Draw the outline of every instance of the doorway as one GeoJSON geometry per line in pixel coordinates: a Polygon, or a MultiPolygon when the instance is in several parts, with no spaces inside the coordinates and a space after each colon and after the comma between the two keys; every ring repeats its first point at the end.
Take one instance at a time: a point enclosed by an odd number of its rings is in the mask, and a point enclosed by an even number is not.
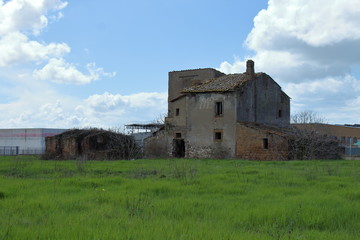
{"type": "Polygon", "coordinates": [[[173,139],[173,157],[180,158],[186,157],[185,156],[185,143],[184,139],[173,139]]]}

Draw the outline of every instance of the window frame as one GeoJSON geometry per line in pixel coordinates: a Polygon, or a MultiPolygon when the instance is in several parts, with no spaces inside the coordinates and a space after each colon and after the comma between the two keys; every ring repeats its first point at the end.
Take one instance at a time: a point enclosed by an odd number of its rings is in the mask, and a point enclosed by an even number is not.
{"type": "Polygon", "coordinates": [[[220,130],[216,129],[218,130],[214,130],[214,136],[213,134],[214,138],[214,141],[219,142],[221,142],[223,139],[223,132],[224,131],[220,130]]]}
{"type": "Polygon", "coordinates": [[[215,104],[215,117],[222,117],[224,113],[224,106],[223,101],[216,101],[215,104]]]}

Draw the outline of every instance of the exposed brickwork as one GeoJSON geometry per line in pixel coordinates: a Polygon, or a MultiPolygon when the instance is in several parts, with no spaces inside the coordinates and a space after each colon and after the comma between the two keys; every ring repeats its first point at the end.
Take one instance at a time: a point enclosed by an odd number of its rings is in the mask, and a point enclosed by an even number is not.
{"type": "Polygon", "coordinates": [[[237,128],[236,155],[237,158],[249,159],[264,160],[288,160],[288,143],[285,134],[279,131],[277,132],[272,129],[258,128],[244,124],[238,123],[237,128]],[[267,146],[264,146],[266,140],[267,138],[267,146]]]}

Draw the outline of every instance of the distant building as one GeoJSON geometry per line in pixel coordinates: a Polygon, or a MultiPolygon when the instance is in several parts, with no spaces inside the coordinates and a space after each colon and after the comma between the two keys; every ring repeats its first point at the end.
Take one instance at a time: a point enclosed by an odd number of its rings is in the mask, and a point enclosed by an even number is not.
{"type": "Polygon", "coordinates": [[[334,137],[338,142],[339,146],[344,147],[345,151],[345,155],[350,156],[350,155],[355,156],[360,156],[360,147],[359,143],[360,139],[360,125],[357,124],[353,125],[337,125],[327,124],[313,123],[311,124],[294,124],[292,125],[302,129],[306,129],[316,131],[322,134],[334,137]]]}
{"type": "Polygon", "coordinates": [[[337,125],[327,124],[314,123],[310,124],[291,124],[299,128],[315,130],[323,134],[325,134],[329,136],[333,136],[338,142],[340,146],[350,146],[348,145],[353,144],[357,143],[360,139],[360,127],[356,125],[337,125]]]}
{"type": "Polygon", "coordinates": [[[0,155],[11,155],[34,154],[43,154],[45,151],[45,137],[52,136],[56,135],[67,130],[65,129],[38,128],[25,128],[23,129],[0,129],[0,155]]]}
{"type": "Polygon", "coordinates": [[[139,147],[142,149],[143,149],[144,145],[144,139],[145,139],[150,136],[156,131],[164,127],[164,124],[160,123],[149,123],[145,124],[137,123],[132,123],[134,124],[129,124],[125,125],[126,133],[134,137],[134,139],[139,147]]]}
{"type": "Polygon", "coordinates": [[[165,121],[165,128],[158,131],[145,140],[145,156],[151,157],[226,158],[245,158],[266,160],[287,158],[288,147],[285,131],[290,125],[290,98],[270,76],[264,73],[254,73],[254,61],[248,60],[246,72],[241,74],[226,74],[210,68],[169,72],[168,115],[165,121]]]}

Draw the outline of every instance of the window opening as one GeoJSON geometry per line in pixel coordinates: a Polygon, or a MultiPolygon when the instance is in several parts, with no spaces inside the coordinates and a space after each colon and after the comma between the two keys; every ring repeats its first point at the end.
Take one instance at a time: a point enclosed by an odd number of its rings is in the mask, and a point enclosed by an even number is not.
{"type": "Polygon", "coordinates": [[[268,149],[269,147],[268,142],[268,138],[264,138],[263,141],[263,147],[264,149],[268,149]]]}
{"type": "Polygon", "coordinates": [[[222,138],[222,133],[220,132],[215,132],[215,135],[214,136],[215,140],[221,140],[222,138]]]}
{"type": "Polygon", "coordinates": [[[179,116],[180,111],[179,108],[176,108],[176,116],[179,116]]]}
{"type": "Polygon", "coordinates": [[[176,138],[181,138],[182,134],[179,132],[178,131],[175,135],[176,138]]]}
{"type": "Polygon", "coordinates": [[[221,102],[216,102],[215,105],[215,116],[222,116],[223,112],[223,103],[221,102]]]}
{"type": "Polygon", "coordinates": [[[279,110],[278,113],[278,117],[281,118],[282,116],[282,110],[279,110]]]}

